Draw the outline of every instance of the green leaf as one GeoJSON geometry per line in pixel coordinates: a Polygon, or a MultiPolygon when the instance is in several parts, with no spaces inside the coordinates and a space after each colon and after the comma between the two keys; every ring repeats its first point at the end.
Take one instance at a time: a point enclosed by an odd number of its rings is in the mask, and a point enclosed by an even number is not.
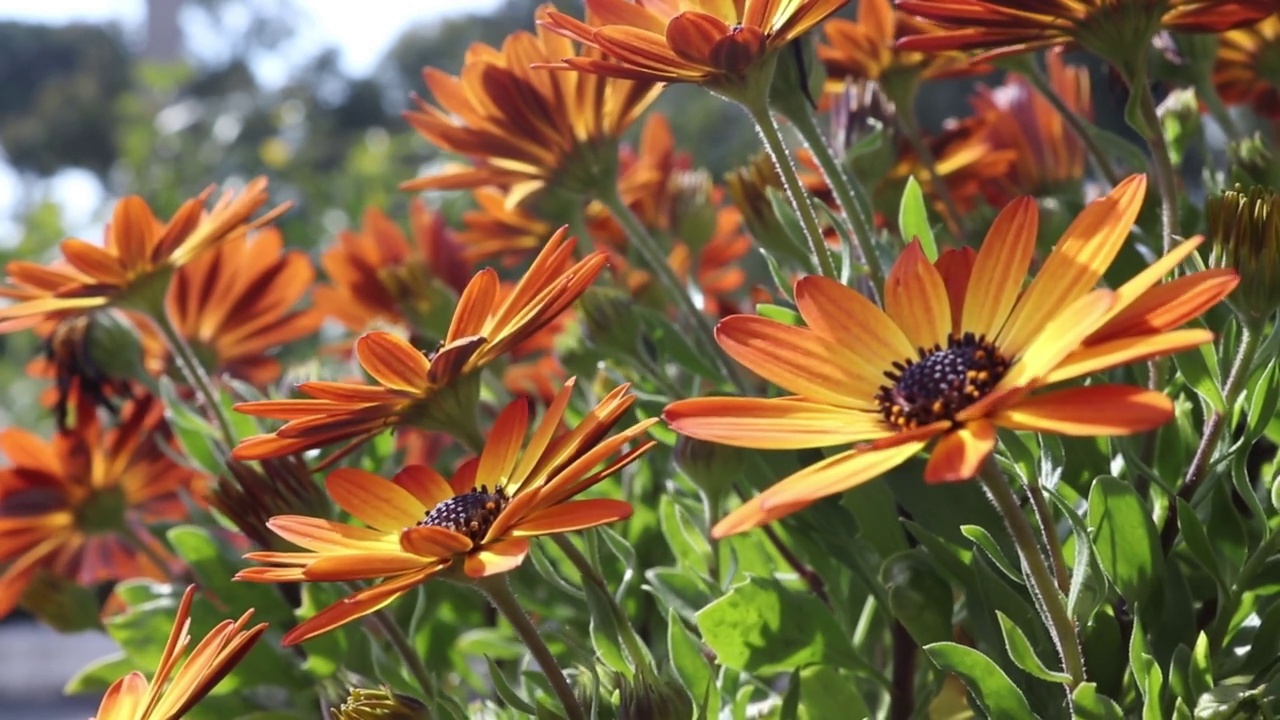
{"type": "Polygon", "coordinates": [[[977,650],[951,642],[942,642],[929,645],[923,648],[929,657],[941,670],[959,675],[988,718],[1036,718],[1024,696],[1003,671],[989,658],[977,650]]]}
{"type": "Polygon", "coordinates": [[[797,311],[793,309],[770,303],[761,303],[756,305],[756,314],[782,323],[794,326],[800,326],[804,325],[803,319],[797,311]]]}
{"type": "Polygon", "coordinates": [[[1163,684],[1163,674],[1159,665],[1151,655],[1139,610],[1136,606],[1133,611],[1134,619],[1129,651],[1130,669],[1144,702],[1142,718],[1146,720],[1161,720],[1161,692],[1163,684]]]}
{"type": "Polygon", "coordinates": [[[987,554],[999,569],[1016,583],[1023,584],[1022,576],[1009,561],[995,539],[985,528],[975,525],[963,525],[959,528],[963,534],[970,539],[987,554]]]}
{"type": "Polygon", "coordinates": [[[705,702],[713,707],[702,708],[707,716],[714,717],[718,714],[719,698],[718,690],[715,686],[715,669],[703,654],[702,644],[685,626],[680,617],[673,611],[669,611],[667,619],[668,623],[668,655],[676,675],[690,694],[696,706],[700,706],[705,702]]]}
{"type": "Polygon", "coordinates": [[[645,571],[646,584],[644,587],[660,599],[666,609],[675,611],[688,621],[693,622],[698,610],[708,603],[713,596],[711,589],[696,577],[672,567],[656,567],[645,571]]]}
{"type": "Polygon", "coordinates": [[[1068,520],[1073,532],[1069,540],[1074,547],[1074,554],[1067,600],[1069,613],[1080,621],[1087,621],[1107,598],[1106,582],[1094,552],[1087,523],[1071,505],[1055,490],[1051,490],[1046,494],[1068,520]]]}
{"type": "Polygon", "coordinates": [[[816,259],[810,256],[805,230],[785,191],[771,187],[765,190],[772,209],[778,220],[783,233],[779,237],[755,238],[769,254],[775,253],[794,261],[810,271],[816,259]]]}
{"type": "Polygon", "coordinates": [[[797,720],[802,685],[799,669],[795,669],[791,674],[788,683],[787,690],[782,699],[779,714],[779,720],[797,720]]]}
{"type": "Polygon", "coordinates": [[[886,588],[892,613],[920,645],[944,641],[952,637],[953,593],[950,585],[935,568],[927,554],[918,548],[896,554],[885,561],[880,570],[880,581],[886,588]]]}
{"type": "Polygon", "coordinates": [[[659,521],[662,534],[678,563],[704,577],[708,575],[713,554],[710,544],[697,524],[685,509],[679,505],[670,494],[662,494],[659,500],[659,521]]]}
{"type": "Polygon", "coordinates": [[[493,683],[495,691],[501,700],[509,707],[527,715],[535,715],[537,711],[534,705],[524,698],[510,683],[506,676],[496,664],[493,659],[486,655],[485,659],[489,669],[489,675],[493,683]]]}
{"type": "Polygon", "coordinates": [[[909,244],[913,238],[918,239],[927,258],[932,262],[938,258],[938,249],[928,217],[927,208],[922,189],[913,175],[908,178],[900,203],[898,220],[903,242],[909,244]]]}
{"type": "Polygon", "coordinates": [[[1123,710],[1111,699],[1098,693],[1096,683],[1086,682],[1077,687],[1072,696],[1073,720],[1124,720],[1123,710]]]}
{"type": "Polygon", "coordinates": [[[799,716],[800,720],[830,720],[834,718],[868,718],[873,716],[850,673],[831,666],[820,665],[807,667],[800,670],[800,678],[803,689],[800,699],[799,716]]]}
{"type": "Polygon", "coordinates": [[[633,667],[622,646],[620,639],[622,630],[618,625],[611,606],[611,600],[594,582],[583,582],[590,619],[590,634],[593,646],[602,661],[611,668],[629,678],[633,675],[633,667]]]}
{"type": "Polygon", "coordinates": [[[1208,343],[1199,347],[1173,356],[1174,361],[1178,368],[1179,373],[1192,389],[1196,391],[1216,412],[1225,412],[1225,402],[1222,396],[1216,352],[1213,343],[1208,343]]]}
{"type": "Polygon", "coordinates": [[[636,306],[632,309],[641,322],[650,340],[669,358],[685,369],[707,379],[719,381],[720,377],[717,371],[703,354],[697,351],[690,342],[687,334],[682,332],[669,320],[660,314],[643,307],[636,306]]]}
{"type": "Polygon", "coordinates": [[[842,494],[840,502],[856,518],[858,534],[870,544],[883,559],[909,548],[892,492],[886,483],[870,482],[856,487],[842,494]]]}
{"type": "Polygon", "coordinates": [[[1099,476],[1088,493],[1088,520],[1096,552],[1104,572],[1124,598],[1131,604],[1145,600],[1158,576],[1162,562],[1162,555],[1156,530],[1142,499],[1132,486],[1113,476],[1099,476]]]}
{"type": "Polygon", "coordinates": [[[1245,398],[1248,402],[1247,423],[1245,434],[1245,442],[1251,444],[1264,434],[1269,423],[1276,417],[1277,407],[1280,403],[1280,378],[1277,371],[1280,366],[1277,362],[1271,361],[1265,365],[1247,385],[1250,389],[1245,398]]]}
{"type": "Polygon", "coordinates": [[[1056,683],[1069,683],[1072,679],[1067,673],[1049,670],[1037,655],[1031,643],[1019,627],[1003,613],[997,611],[997,616],[1005,642],[1006,648],[1010,657],[1018,667],[1037,678],[1056,683]]]}
{"type": "Polygon", "coordinates": [[[859,663],[846,634],[826,607],[814,596],[793,591],[774,579],[751,576],[745,581],[733,587],[728,594],[700,610],[696,616],[696,623],[707,645],[716,653],[719,663],[727,667],[755,673],[779,672],[814,663],[832,664],[850,668],[858,667],[859,663]]]}
{"type": "Polygon", "coordinates": [[[139,669],[139,665],[122,652],[117,652],[91,661],[76,672],[64,687],[63,693],[69,695],[85,693],[102,693],[114,682],[128,673],[139,669]]]}
{"type": "Polygon", "coordinates": [[[1179,533],[1191,554],[1210,575],[1221,590],[1226,591],[1228,586],[1222,575],[1205,527],[1189,504],[1180,498],[1175,498],[1179,533]]]}
{"type": "Polygon", "coordinates": [[[293,623],[294,614],[277,588],[265,584],[233,581],[236,572],[248,566],[241,561],[232,562],[220,544],[207,529],[194,525],[181,525],[167,530],[166,538],[173,549],[191,568],[202,588],[213,594],[222,602],[237,612],[252,608],[255,612],[255,618],[277,626],[287,626],[293,623]]]}

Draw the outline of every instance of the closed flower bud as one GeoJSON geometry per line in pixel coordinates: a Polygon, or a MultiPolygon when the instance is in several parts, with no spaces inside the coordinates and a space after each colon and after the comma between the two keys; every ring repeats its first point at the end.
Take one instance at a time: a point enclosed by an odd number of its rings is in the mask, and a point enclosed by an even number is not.
{"type": "Polygon", "coordinates": [[[676,171],[669,180],[673,201],[672,214],[673,228],[677,236],[696,251],[701,250],[711,238],[716,228],[717,208],[713,197],[714,189],[711,177],[705,169],[676,171]]]}
{"type": "Polygon", "coordinates": [[[330,513],[329,502],[323,490],[311,477],[311,471],[297,454],[261,460],[260,467],[232,459],[227,462],[229,477],[221,477],[210,492],[209,503],[235,524],[237,528],[259,547],[276,550],[291,550],[293,546],[266,527],[267,520],[278,515],[301,515],[313,517],[327,517],[330,513]]]}
{"type": "Polygon", "coordinates": [[[731,201],[742,214],[745,227],[760,246],[770,253],[794,259],[802,263],[808,262],[808,251],[792,239],[777,212],[770,191],[782,193],[782,181],[771,159],[763,153],[755,156],[747,164],[725,174],[724,178],[731,201]]]}
{"type": "Polygon", "coordinates": [[[729,491],[736,480],[742,477],[745,461],[744,450],[731,446],[704,441],[681,435],[677,438],[674,455],[674,460],[679,470],[705,494],[711,502],[718,503],[729,491]]]}
{"type": "Polygon", "coordinates": [[[682,686],[671,680],[661,677],[655,679],[647,677],[647,673],[639,672],[631,679],[619,678],[620,702],[618,720],[691,720],[694,716],[691,698],[682,686]]]}
{"type": "Polygon", "coordinates": [[[55,326],[45,341],[45,358],[53,366],[58,396],[56,412],[59,427],[66,429],[69,404],[74,389],[94,404],[115,412],[118,402],[132,395],[129,382],[151,377],[144,365],[144,356],[138,333],[127,318],[114,311],[106,310],[68,317],[55,326]]]}
{"type": "Polygon", "coordinates": [[[1226,301],[1249,322],[1255,323],[1271,316],[1280,306],[1280,196],[1270,189],[1256,186],[1246,191],[1238,187],[1209,198],[1207,212],[1212,251],[1211,264],[1216,267],[1236,269],[1240,276],[1240,284],[1226,301]]]}
{"type": "Polygon", "coordinates": [[[332,720],[431,720],[431,715],[426,705],[413,697],[394,692],[385,686],[378,689],[355,688],[350,691],[347,700],[338,708],[330,710],[332,720]]]}
{"type": "Polygon", "coordinates": [[[599,348],[626,357],[632,356],[642,348],[643,334],[633,310],[634,300],[629,294],[615,288],[591,287],[583,294],[579,302],[581,312],[585,322],[585,335],[590,342],[599,348]]]}

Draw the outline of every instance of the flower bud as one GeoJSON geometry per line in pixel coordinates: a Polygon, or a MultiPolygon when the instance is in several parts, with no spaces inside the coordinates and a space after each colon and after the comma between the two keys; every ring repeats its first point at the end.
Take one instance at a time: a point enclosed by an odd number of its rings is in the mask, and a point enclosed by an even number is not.
{"type": "Polygon", "coordinates": [[[288,455],[283,457],[260,460],[260,468],[242,461],[228,460],[227,467],[230,477],[220,478],[210,492],[209,503],[234,523],[241,532],[259,547],[275,550],[293,549],[293,545],[284,540],[266,527],[266,522],[276,515],[301,515],[313,517],[328,517],[330,513],[329,501],[320,486],[314,481],[310,470],[300,456],[288,455]]]}
{"type": "Polygon", "coordinates": [[[714,200],[714,188],[710,174],[704,169],[677,171],[669,179],[671,195],[673,199],[672,216],[672,226],[677,236],[696,252],[705,246],[712,236],[716,228],[717,204],[714,200]]]}
{"type": "Polygon", "coordinates": [[[637,672],[632,679],[619,677],[619,688],[620,700],[618,720],[680,720],[694,717],[692,701],[689,695],[680,684],[664,677],[653,678],[647,677],[648,673],[637,672]]]}
{"type": "Polygon", "coordinates": [[[1280,187],[1280,166],[1273,162],[1273,156],[1259,133],[1249,138],[1230,143],[1228,147],[1229,165],[1229,177],[1232,182],[1245,185],[1261,185],[1271,187],[1280,187]]]}
{"type": "Polygon", "coordinates": [[[108,310],[66,317],[56,325],[45,340],[44,357],[53,366],[58,397],[55,409],[59,427],[66,429],[70,398],[76,391],[93,405],[115,411],[117,402],[132,395],[130,381],[151,377],[144,365],[144,355],[138,333],[124,315],[108,310]]]}
{"type": "Polygon", "coordinates": [[[333,720],[431,720],[431,715],[424,703],[410,696],[394,692],[384,685],[378,689],[352,688],[347,699],[339,708],[329,710],[333,720]]]}
{"type": "Polygon", "coordinates": [[[1210,239],[1212,243],[1211,264],[1216,267],[1234,269],[1240,274],[1240,284],[1226,301],[1249,322],[1263,321],[1280,308],[1280,196],[1270,189],[1254,186],[1246,192],[1241,186],[1209,198],[1207,210],[1210,239]]]}
{"type": "Polygon", "coordinates": [[[579,302],[585,327],[585,336],[593,345],[611,354],[630,357],[639,351],[642,346],[643,334],[633,310],[634,301],[631,295],[616,288],[600,287],[590,287],[581,297],[579,302]]]}
{"type": "Polygon", "coordinates": [[[1201,127],[1201,115],[1199,101],[1193,88],[1181,88],[1173,91],[1161,102],[1157,109],[1157,113],[1168,148],[1171,160],[1175,167],[1180,166],[1190,145],[1198,141],[1202,134],[1201,127]]]}
{"type": "Polygon", "coordinates": [[[734,482],[742,477],[745,464],[744,450],[731,446],[714,443],[680,435],[676,441],[673,458],[679,470],[704,493],[713,504],[718,504],[730,490],[734,482]]]}
{"type": "Polygon", "coordinates": [[[808,262],[808,251],[792,238],[775,208],[771,193],[781,193],[782,181],[770,158],[764,153],[755,156],[747,164],[725,174],[724,178],[731,200],[741,213],[745,227],[759,245],[769,253],[793,259],[803,264],[808,262]]]}

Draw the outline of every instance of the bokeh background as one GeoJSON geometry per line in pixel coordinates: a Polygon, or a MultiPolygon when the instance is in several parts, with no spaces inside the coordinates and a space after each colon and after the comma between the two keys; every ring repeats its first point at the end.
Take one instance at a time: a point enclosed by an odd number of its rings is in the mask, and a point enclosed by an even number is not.
{"type": "MultiPolygon", "coordinates": [[[[268,174],[274,201],[292,201],[296,207],[279,224],[289,245],[311,251],[358,221],[363,208],[374,204],[401,220],[408,198],[395,186],[441,158],[399,118],[411,92],[422,91],[421,68],[432,65],[456,73],[473,41],[497,44],[512,30],[529,27],[539,0],[360,0],[356,2],[271,0],[5,0],[0,3],[0,264],[16,258],[47,261],[65,236],[101,242],[103,225],[117,197],[141,193],[161,218],[211,183],[268,174]]],[[[97,698],[61,699],[61,687],[77,668],[113,649],[101,635],[58,636],[16,615],[0,623],[0,720],[84,720],[96,706],[97,698]]],[[[692,87],[676,87],[665,92],[656,107],[667,114],[680,143],[717,176],[757,150],[756,140],[742,111],[692,87]]],[[[16,423],[45,433],[52,429],[52,415],[35,410],[41,385],[25,377],[24,364],[39,351],[31,334],[0,335],[0,428],[16,423]]],[[[920,104],[926,127],[936,127],[945,116],[965,112],[970,81],[932,86],[920,104]]],[[[1119,102],[1105,77],[1095,76],[1095,107],[1101,124],[1119,130],[1119,102]]],[[[459,212],[465,197],[429,199],[459,212]]],[[[580,1],[558,2],[561,10],[578,12],[580,1]]],[[[853,15],[854,2],[841,14],[853,15]]]]}

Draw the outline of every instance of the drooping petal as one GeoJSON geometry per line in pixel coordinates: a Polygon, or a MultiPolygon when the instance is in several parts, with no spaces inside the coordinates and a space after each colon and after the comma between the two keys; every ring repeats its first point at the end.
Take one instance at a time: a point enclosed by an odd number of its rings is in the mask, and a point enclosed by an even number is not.
{"type": "Polygon", "coordinates": [[[367,615],[389,604],[409,590],[424,581],[443,566],[432,566],[422,570],[391,579],[332,604],[286,633],[282,640],[282,645],[287,646],[298,644],[337,627],[367,615]]]}
{"type": "Polygon", "coordinates": [[[1214,333],[1208,329],[1192,328],[1157,333],[1141,337],[1124,337],[1114,340],[1086,346],[1070,355],[1052,370],[1041,378],[1040,384],[1049,385],[1138,361],[1177,353],[1214,341],[1214,333]]]}
{"type": "Polygon", "coordinates": [[[776,398],[706,397],[675,401],[667,406],[662,414],[665,421],[679,433],[704,440],[737,446],[764,449],[798,449],[831,446],[874,439],[892,432],[877,413],[839,408],[817,402],[793,398],[776,398]]]}
{"type": "Polygon", "coordinates": [[[415,526],[404,530],[400,535],[400,545],[407,552],[425,557],[446,558],[472,551],[474,544],[469,537],[442,527],[428,526],[415,526]]]}
{"type": "Polygon", "coordinates": [[[996,440],[995,425],[988,421],[980,420],[966,423],[942,436],[930,453],[924,476],[926,483],[954,482],[972,478],[994,448],[996,440]]]}
{"type": "Polygon", "coordinates": [[[473,578],[481,578],[513,570],[521,564],[529,551],[529,540],[521,538],[504,540],[484,547],[480,550],[467,556],[464,567],[465,574],[473,578]]]}
{"type": "Polygon", "coordinates": [[[858,448],[835,455],[801,470],[765,490],[761,495],[761,508],[766,511],[772,508],[800,503],[807,503],[844,491],[873,479],[899,465],[921,450],[929,441],[925,439],[883,449],[864,449],[858,448]]]}
{"type": "Polygon", "coordinates": [[[406,392],[417,392],[424,388],[430,365],[423,353],[405,341],[390,333],[382,332],[369,332],[355,342],[355,350],[362,367],[382,385],[389,388],[406,392]]]}

